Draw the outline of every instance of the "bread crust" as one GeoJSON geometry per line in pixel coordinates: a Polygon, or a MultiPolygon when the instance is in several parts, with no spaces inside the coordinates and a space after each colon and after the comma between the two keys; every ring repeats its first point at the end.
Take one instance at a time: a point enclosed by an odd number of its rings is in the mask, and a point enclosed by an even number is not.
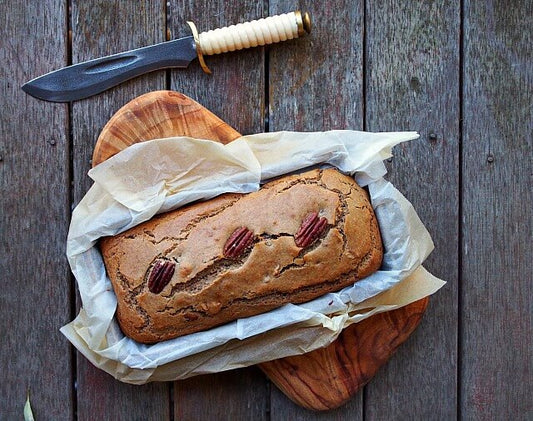
{"type": "Polygon", "coordinates": [[[211,200],[194,204],[160,215],[121,234],[101,239],[100,245],[106,268],[118,300],[117,318],[124,334],[141,343],[153,343],[208,329],[236,319],[259,314],[289,303],[302,303],[350,285],[376,271],[382,265],[383,249],[378,223],[366,192],[353,179],[333,169],[324,169],[281,178],[264,185],[259,191],[248,194],[226,194],[211,200]],[[294,237],[306,217],[314,212],[327,220],[327,226],[313,242],[305,247],[297,247],[294,237]],[[150,269],[158,258],[176,264],[172,277],[160,293],[152,293],[148,287],[150,269]],[[228,258],[224,254],[224,246],[233,233],[244,226],[254,235],[250,246],[240,256],[228,258]]]}

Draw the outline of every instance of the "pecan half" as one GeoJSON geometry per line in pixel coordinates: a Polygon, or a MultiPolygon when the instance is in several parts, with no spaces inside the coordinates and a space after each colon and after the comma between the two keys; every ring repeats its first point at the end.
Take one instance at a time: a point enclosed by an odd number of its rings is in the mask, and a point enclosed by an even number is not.
{"type": "Polygon", "coordinates": [[[324,231],[327,225],[327,220],[324,216],[319,218],[318,212],[314,212],[307,215],[303,221],[300,227],[294,237],[297,246],[303,248],[308,246],[312,244],[324,231]]]}
{"type": "Polygon", "coordinates": [[[167,260],[158,259],[153,266],[148,280],[148,287],[151,293],[157,294],[161,292],[164,288],[170,281],[174,273],[175,269],[175,263],[167,260]]]}
{"type": "Polygon", "coordinates": [[[226,242],[223,249],[223,256],[230,258],[235,258],[241,255],[247,247],[248,248],[253,242],[254,233],[245,227],[240,227],[233,232],[226,242]]]}

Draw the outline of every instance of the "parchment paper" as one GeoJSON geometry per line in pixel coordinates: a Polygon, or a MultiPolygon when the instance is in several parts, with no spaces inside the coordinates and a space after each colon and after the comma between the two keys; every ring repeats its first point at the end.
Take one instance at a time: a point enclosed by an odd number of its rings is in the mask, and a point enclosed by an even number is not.
{"type": "Polygon", "coordinates": [[[304,353],[332,343],[344,327],[377,313],[400,307],[436,292],[444,283],[427,272],[421,265],[434,247],[430,236],[411,205],[399,191],[382,177],[387,173],[382,161],[391,156],[391,148],[401,142],[418,138],[416,132],[373,133],[350,131],[309,132],[279,132],[244,136],[226,145],[206,140],[183,138],[158,139],[133,145],[89,171],[94,184],[73,212],[67,243],[67,257],[78,284],[83,306],[75,320],[62,328],[62,333],[94,364],[122,381],[139,384],[156,380],[175,380],[199,374],[228,370],[286,356],[304,353]],[[99,237],[116,234],[151,218],[154,214],[167,211],[196,200],[207,199],[225,192],[250,192],[258,189],[262,181],[315,165],[330,165],[354,176],[360,185],[367,186],[380,226],[385,252],[382,268],[376,273],[337,293],[327,295],[301,305],[287,305],[267,313],[233,322],[216,328],[152,345],[139,344],[123,335],[114,317],[116,299],[96,243],[99,237]]]}

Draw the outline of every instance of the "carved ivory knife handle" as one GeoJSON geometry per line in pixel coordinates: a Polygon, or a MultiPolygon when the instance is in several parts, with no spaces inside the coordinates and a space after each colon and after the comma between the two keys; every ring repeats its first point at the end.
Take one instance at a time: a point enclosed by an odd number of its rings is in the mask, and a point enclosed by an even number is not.
{"type": "Polygon", "coordinates": [[[310,32],[311,28],[311,21],[308,13],[303,14],[299,11],[274,16],[208,31],[198,34],[195,25],[191,22],[187,22],[191,28],[194,36],[199,61],[205,72],[210,73],[203,59],[203,55],[210,55],[223,53],[253,47],[266,45],[296,38],[310,32]]]}

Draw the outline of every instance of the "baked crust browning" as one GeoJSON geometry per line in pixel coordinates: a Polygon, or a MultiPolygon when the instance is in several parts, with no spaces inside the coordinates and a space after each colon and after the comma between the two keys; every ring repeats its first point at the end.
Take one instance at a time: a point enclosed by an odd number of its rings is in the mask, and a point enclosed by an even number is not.
{"type": "Polygon", "coordinates": [[[380,268],[383,253],[378,224],[366,192],[351,178],[332,169],[310,171],[296,176],[287,176],[264,185],[260,191],[244,195],[227,194],[208,201],[194,204],[156,217],[119,235],[102,239],[100,245],[107,272],[118,299],[117,318],[124,333],[138,342],[153,343],[204,330],[239,318],[252,316],[291,303],[302,303],[350,285],[380,268]],[[160,260],[171,263],[175,269],[160,291],[155,295],[148,287],[150,269],[160,260]]]}

